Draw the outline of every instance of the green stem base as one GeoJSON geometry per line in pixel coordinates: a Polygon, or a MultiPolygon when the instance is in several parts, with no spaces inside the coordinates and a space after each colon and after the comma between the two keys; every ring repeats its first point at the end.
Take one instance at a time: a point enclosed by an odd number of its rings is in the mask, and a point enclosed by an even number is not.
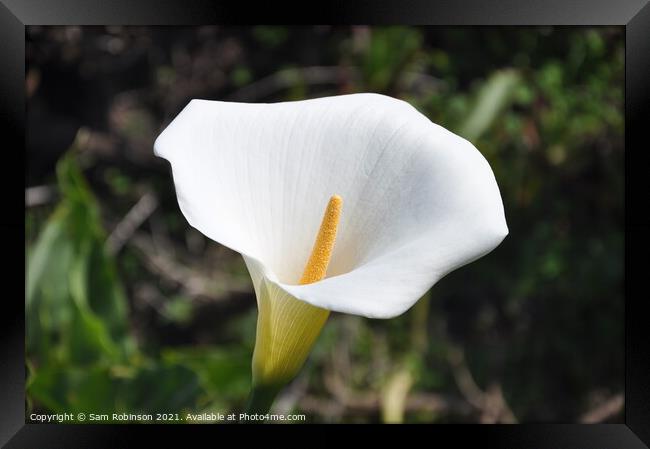
{"type": "MultiPolygon", "coordinates": [[[[245,411],[247,415],[261,414],[263,415],[268,413],[277,395],[282,388],[282,386],[274,385],[259,385],[252,388],[245,411]]],[[[248,423],[255,422],[259,423],[261,420],[250,420],[244,419],[240,422],[248,423]]]]}

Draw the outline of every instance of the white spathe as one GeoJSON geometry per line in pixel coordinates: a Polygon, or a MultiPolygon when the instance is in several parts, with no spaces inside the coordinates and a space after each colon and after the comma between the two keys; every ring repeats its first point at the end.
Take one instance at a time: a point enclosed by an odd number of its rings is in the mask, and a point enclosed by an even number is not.
{"type": "Polygon", "coordinates": [[[199,100],[192,100],[155,141],[155,154],[170,161],[180,208],[190,224],[211,239],[243,254],[257,291],[264,284],[313,305],[330,310],[376,318],[390,318],[405,312],[436,282],[451,271],[482,256],[494,249],[508,234],[500,192],[488,162],[470,142],[433,123],[406,102],[378,94],[356,94],[266,105],[199,100]],[[343,198],[343,210],[326,279],[309,285],[296,285],[308,260],[328,199],[336,193],[343,198]]]}

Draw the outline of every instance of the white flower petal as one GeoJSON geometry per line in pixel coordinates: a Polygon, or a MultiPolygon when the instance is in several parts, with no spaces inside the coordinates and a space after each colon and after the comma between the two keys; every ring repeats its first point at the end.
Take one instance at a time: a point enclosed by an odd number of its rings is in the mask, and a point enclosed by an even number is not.
{"type": "Polygon", "coordinates": [[[359,94],[272,104],[249,104],[193,100],[155,141],[155,153],[171,162],[180,207],[190,224],[209,237],[260,263],[257,275],[250,272],[256,285],[262,277],[299,299],[322,308],[366,316],[388,318],[404,312],[445,274],[493,250],[508,233],[502,203],[494,176],[486,160],[469,142],[433,123],[406,102],[375,94],[359,94]],[[334,193],[343,197],[343,211],[327,279],[313,284],[296,286],[309,255],[327,202],[334,193]]]}

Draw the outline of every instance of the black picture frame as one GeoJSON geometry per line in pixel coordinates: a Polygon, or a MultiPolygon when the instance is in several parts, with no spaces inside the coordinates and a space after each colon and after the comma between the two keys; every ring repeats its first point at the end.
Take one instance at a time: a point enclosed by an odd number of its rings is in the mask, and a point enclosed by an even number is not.
{"type": "Polygon", "coordinates": [[[0,332],[0,442],[10,448],[135,447],[139,440],[149,446],[177,446],[201,440],[219,444],[219,437],[254,434],[248,426],[203,426],[25,424],[24,305],[18,270],[24,269],[24,229],[21,200],[24,190],[17,165],[24,167],[25,109],[25,25],[121,25],[277,24],[312,24],[507,25],[618,25],[625,28],[626,64],[625,89],[625,299],[626,340],[625,345],[625,424],[560,424],[420,426],[298,426],[264,426],[264,433],[289,432],[311,444],[336,444],[338,430],[353,431],[363,437],[381,439],[391,432],[436,444],[442,439],[458,445],[479,444],[484,447],[543,448],[641,448],[650,446],[650,339],[647,335],[649,297],[642,283],[648,275],[646,256],[650,251],[650,201],[648,145],[644,143],[643,133],[650,123],[650,5],[647,0],[619,0],[615,2],[579,0],[507,0],[488,2],[484,0],[358,0],[303,4],[286,1],[275,1],[253,6],[246,2],[195,0],[100,1],[95,0],[0,0],[0,124],[6,144],[3,153],[5,165],[0,181],[3,193],[0,223],[1,248],[7,249],[4,260],[23,260],[23,265],[11,263],[3,270],[5,282],[16,285],[18,293],[3,297],[0,332]]]}

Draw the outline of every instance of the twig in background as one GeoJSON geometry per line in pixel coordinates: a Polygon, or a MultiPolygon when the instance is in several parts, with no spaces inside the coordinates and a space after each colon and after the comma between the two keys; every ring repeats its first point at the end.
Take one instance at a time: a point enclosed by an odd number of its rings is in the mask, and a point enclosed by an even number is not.
{"type": "Polygon", "coordinates": [[[128,212],[124,217],[117,225],[106,241],[107,248],[110,254],[117,254],[124,245],[131,237],[140,225],[149,218],[158,206],[158,201],[155,195],[151,192],[146,192],[140,199],[128,212]]]}
{"type": "Polygon", "coordinates": [[[170,258],[175,259],[177,254],[177,246],[170,237],[167,227],[159,215],[154,215],[149,219],[150,238],[156,252],[166,253],[170,258]]]}
{"type": "Polygon", "coordinates": [[[285,415],[290,413],[294,409],[306,392],[309,384],[308,377],[304,371],[303,374],[293,381],[289,387],[284,390],[276,400],[273,406],[272,413],[285,415]]]}
{"type": "Polygon", "coordinates": [[[378,410],[380,409],[380,398],[378,394],[370,393],[363,393],[355,391],[347,386],[338,372],[329,367],[323,374],[323,379],[325,387],[336,399],[340,403],[346,408],[372,408],[378,410]]]}
{"type": "MultiPolygon", "coordinates": [[[[227,101],[259,101],[301,83],[308,85],[346,84],[351,80],[357,80],[360,76],[359,69],[352,67],[326,66],[311,66],[313,67],[291,68],[281,70],[247,85],[228,96],[227,101]]],[[[406,71],[400,80],[405,90],[416,93],[435,91],[444,85],[443,81],[425,73],[406,71]]]]}
{"type": "Polygon", "coordinates": [[[437,91],[442,88],[446,83],[442,80],[425,73],[410,71],[405,71],[399,81],[400,89],[406,91],[413,93],[429,93],[437,91]]]}
{"type": "Polygon", "coordinates": [[[25,191],[25,202],[26,208],[28,208],[47,204],[53,201],[57,196],[57,187],[53,185],[44,185],[40,186],[29,187],[25,191]]]}
{"type": "Polygon", "coordinates": [[[214,301],[226,300],[233,293],[249,293],[251,289],[250,283],[245,280],[241,280],[233,276],[213,272],[209,277],[200,274],[200,270],[182,265],[167,255],[167,251],[158,251],[150,237],[143,233],[135,233],[128,243],[141,252],[146,267],[152,272],[177,285],[181,286],[184,294],[193,299],[198,298],[209,298],[214,301]]]}
{"type": "Polygon", "coordinates": [[[492,384],[485,392],[478,387],[465,361],[464,351],[461,348],[453,347],[448,352],[448,359],[451,366],[454,378],[461,393],[470,404],[481,411],[480,423],[516,423],[517,419],[508,405],[504,397],[500,385],[496,384],[492,384]]]}
{"type": "Polygon", "coordinates": [[[258,101],[300,83],[304,83],[309,85],[326,84],[337,84],[356,74],[356,71],[348,68],[333,66],[312,66],[314,67],[292,68],[281,70],[252,83],[230,95],[227,101],[258,101]]]}
{"type": "MultiPolygon", "coordinates": [[[[324,372],[323,378],[325,387],[334,397],[334,401],[327,401],[311,396],[304,397],[299,404],[302,410],[318,413],[320,408],[326,412],[338,411],[339,417],[345,412],[375,413],[379,414],[382,410],[382,401],[379,393],[361,393],[350,389],[336,371],[329,369],[324,372]]],[[[451,396],[432,393],[418,393],[412,392],[405,399],[404,412],[454,413],[466,416],[472,414],[473,408],[465,400],[451,396]]]]}
{"type": "MultiPolygon", "coordinates": [[[[299,409],[303,412],[313,414],[332,419],[340,419],[345,413],[379,415],[381,411],[381,405],[379,395],[371,393],[365,395],[359,400],[350,400],[343,402],[337,399],[327,399],[309,395],[302,397],[299,403],[299,409]]],[[[462,416],[470,416],[473,412],[473,408],[462,399],[450,396],[428,393],[413,393],[408,396],[405,406],[405,412],[414,413],[422,412],[440,414],[456,414],[462,416]]]]}
{"type": "Polygon", "coordinates": [[[345,406],[336,400],[321,398],[314,396],[308,395],[301,398],[298,405],[300,411],[310,415],[316,415],[326,419],[328,422],[338,422],[345,412],[345,406]]]}
{"type": "Polygon", "coordinates": [[[623,393],[619,393],[608,399],[593,409],[583,414],[579,421],[582,423],[598,423],[603,422],[615,416],[623,411],[624,405],[624,397],[623,393]]]}

